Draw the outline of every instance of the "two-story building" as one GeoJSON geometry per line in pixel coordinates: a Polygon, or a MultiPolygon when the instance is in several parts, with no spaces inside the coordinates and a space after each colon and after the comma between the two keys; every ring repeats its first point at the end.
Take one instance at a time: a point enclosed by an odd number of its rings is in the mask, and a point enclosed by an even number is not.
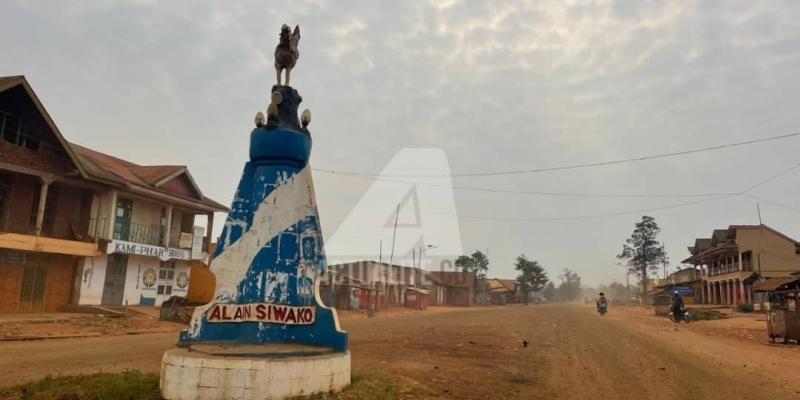
{"type": "Polygon", "coordinates": [[[204,196],[185,166],[143,166],[67,142],[23,76],[0,77],[0,312],[58,311],[66,305],[155,305],[172,295],[185,295],[188,289],[191,260],[207,260],[207,237],[213,228],[214,212],[225,212],[228,208],[204,196]],[[196,215],[206,216],[206,228],[195,227],[196,215]]]}
{"type": "Polygon", "coordinates": [[[733,225],[725,229],[714,230],[710,238],[697,238],[693,246],[688,247],[691,256],[682,262],[696,265],[701,271],[701,299],[703,303],[729,305],[754,304],[752,285],[758,281],[778,277],[788,276],[795,272],[800,272],[800,244],[786,235],[766,225],[733,225]]]}

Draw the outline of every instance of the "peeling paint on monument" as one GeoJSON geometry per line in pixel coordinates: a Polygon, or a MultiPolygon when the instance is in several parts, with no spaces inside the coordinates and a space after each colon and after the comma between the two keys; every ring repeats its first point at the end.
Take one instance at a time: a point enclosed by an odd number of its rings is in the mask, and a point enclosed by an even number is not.
{"type": "Polygon", "coordinates": [[[231,209],[219,239],[211,269],[217,280],[215,300],[205,306],[196,309],[189,329],[181,333],[180,345],[187,346],[197,342],[257,343],[295,343],[329,347],[342,352],[347,350],[347,333],[340,330],[335,311],[323,305],[318,295],[318,279],[327,269],[309,161],[312,142],[304,121],[302,128],[297,118],[297,108],[302,99],[292,87],[275,85],[272,90],[277,112],[270,113],[266,126],[260,123],[251,133],[250,160],[245,166],[231,209]]]}

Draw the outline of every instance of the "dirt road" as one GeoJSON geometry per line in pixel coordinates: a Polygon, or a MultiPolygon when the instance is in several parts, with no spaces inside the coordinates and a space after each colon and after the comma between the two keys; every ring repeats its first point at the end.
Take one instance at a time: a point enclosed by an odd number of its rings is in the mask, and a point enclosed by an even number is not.
{"type": "MultiPolygon", "coordinates": [[[[354,373],[381,371],[410,387],[426,389],[430,397],[473,399],[498,398],[540,399],[605,398],[628,399],[800,399],[800,350],[797,346],[785,348],[710,334],[710,322],[700,322],[693,326],[678,326],[631,309],[612,309],[608,316],[601,318],[589,307],[574,305],[547,305],[543,306],[513,306],[473,309],[457,309],[451,312],[425,313],[342,321],[344,328],[350,331],[354,373]],[[523,348],[523,339],[531,344],[523,348]]],[[[161,352],[175,343],[176,333],[129,336],[0,344],[0,387],[50,374],[72,374],[86,372],[131,369],[158,371],[161,352]]]]}

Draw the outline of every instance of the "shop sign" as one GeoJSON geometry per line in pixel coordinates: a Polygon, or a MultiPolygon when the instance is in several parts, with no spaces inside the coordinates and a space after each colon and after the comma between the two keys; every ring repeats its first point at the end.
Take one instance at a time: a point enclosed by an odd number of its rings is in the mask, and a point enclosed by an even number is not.
{"type": "Polygon", "coordinates": [[[172,259],[186,260],[190,260],[190,255],[188,250],[171,248],[167,248],[139,243],[130,242],[118,240],[113,240],[108,243],[107,252],[109,254],[116,253],[137,255],[157,257],[164,261],[172,259]]]}

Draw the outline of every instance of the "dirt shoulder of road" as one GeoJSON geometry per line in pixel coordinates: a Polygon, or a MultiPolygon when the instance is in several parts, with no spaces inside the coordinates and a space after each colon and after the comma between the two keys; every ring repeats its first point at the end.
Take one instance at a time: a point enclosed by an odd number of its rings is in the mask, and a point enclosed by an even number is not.
{"type": "Polygon", "coordinates": [[[148,333],[177,331],[183,328],[184,324],[162,321],[149,315],[135,313],[125,316],[113,316],[89,314],[54,313],[37,316],[15,315],[0,315],[0,341],[36,340],[58,338],[91,337],[109,335],[124,335],[148,333]]]}

